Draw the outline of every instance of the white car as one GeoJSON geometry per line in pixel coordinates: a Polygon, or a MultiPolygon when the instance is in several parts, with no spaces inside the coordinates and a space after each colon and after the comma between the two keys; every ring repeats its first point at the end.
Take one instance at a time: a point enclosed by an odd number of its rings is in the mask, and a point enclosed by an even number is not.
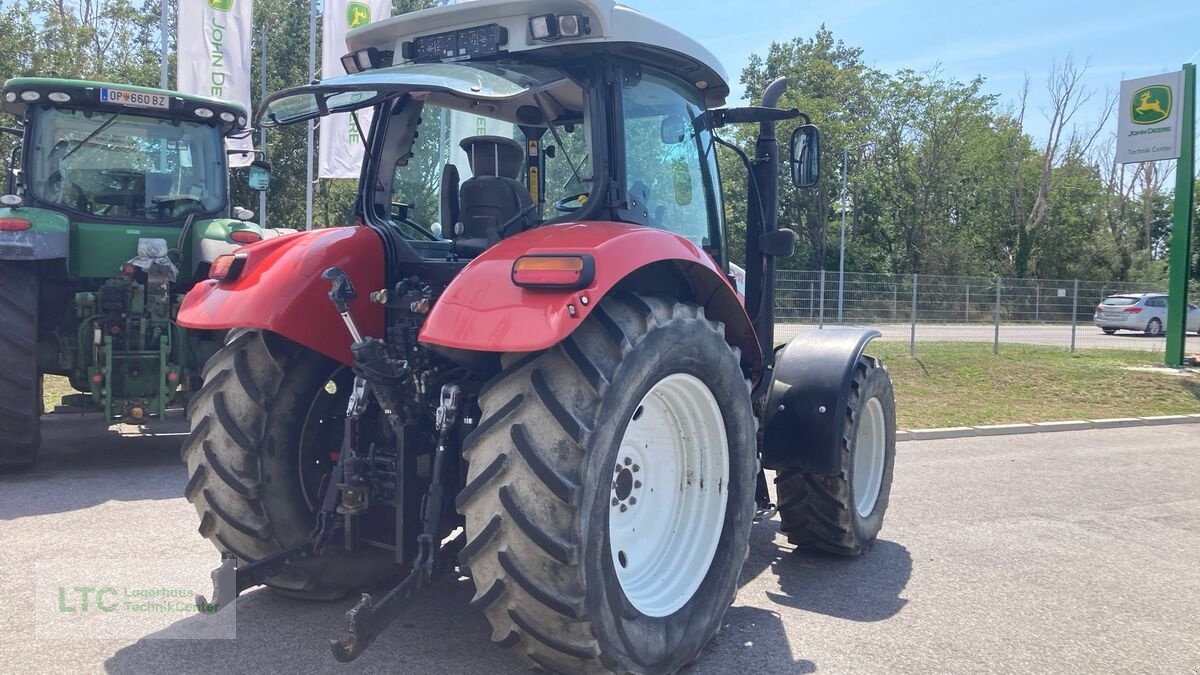
{"type": "MultiPolygon", "coordinates": [[[[1148,335],[1161,335],[1165,333],[1167,322],[1167,294],[1161,293],[1116,294],[1107,298],[1095,308],[1094,323],[1106,334],[1113,334],[1120,330],[1128,330],[1142,332],[1148,335]]],[[[1189,303],[1186,331],[1200,333],[1200,308],[1189,303]]]]}

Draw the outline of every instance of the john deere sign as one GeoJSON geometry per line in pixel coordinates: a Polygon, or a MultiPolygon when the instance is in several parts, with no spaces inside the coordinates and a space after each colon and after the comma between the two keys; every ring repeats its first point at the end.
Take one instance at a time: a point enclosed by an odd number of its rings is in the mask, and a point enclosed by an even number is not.
{"type": "Polygon", "coordinates": [[[1121,83],[1121,100],[1117,152],[1118,160],[1123,163],[1150,161],[1178,158],[1180,152],[1182,128],[1177,100],[1181,96],[1183,80],[1182,71],[1133,80],[1126,80],[1121,83]]]}

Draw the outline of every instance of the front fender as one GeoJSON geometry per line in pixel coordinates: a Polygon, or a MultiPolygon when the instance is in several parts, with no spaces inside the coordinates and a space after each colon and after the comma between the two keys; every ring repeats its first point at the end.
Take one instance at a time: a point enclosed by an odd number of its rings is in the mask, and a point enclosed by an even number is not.
{"type": "Polygon", "coordinates": [[[0,218],[20,218],[30,221],[31,225],[30,229],[22,231],[0,231],[0,260],[36,260],[65,259],[69,258],[70,233],[69,220],[63,215],[57,212],[45,209],[29,207],[6,208],[0,206],[0,218]]]}
{"type": "Polygon", "coordinates": [[[838,328],[802,332],[778,352],[765,408],[763,428],[762,466],[774,470],[799,470],[807,473],[835,475],[841,470],[842,434],[856,365],[871,340],[882,335],[875,329],[838,328]]]}
{"type": "MultiPolygon", "coordinates": [[[[666,231],[614,222],[592,222],[543,226],[503,240],[469,263],[439,297],[419,336],[423,343],[459,350],[493,352],[528,352],[546,349],[565,339],[586,319],[600,300],[630,275],[654,266],[666,266],[689,287],[693,300],[706,308],[708,318],[725,322],[727,339],[742,350],[744,363],[755,373],[762,363],[752,325],[737,294],[710,255],[689,240],[666,231]],[[595,259],[595,276],[587,288],[572,291],[517,288],[510,279],[514,261],[525,254],[589,254],[595,259]]],[[[641,288],[631,281],[626,290],[656,290],[641,288]]]]}
{"type": "Polygon", "coordinates": [[[329,283],[321,278],[322,271],[336,265],[346,272],[360,295],[349,307],[363,335],[384,335],[384,308],[369,301],[369,293],[384,287],[383,249],[378,235],[365,227],[347,227],[318,230],[270,239],[241,247],[238,251],[247,255],[246,263],[238,277],[231,281],[206,280],[196,285],[186,296],[179,312],[178,323],[186,328],[216,330],[251,328],[272,331],[346,364],[352,363],[349,334],[328,296],[329,283]]]}

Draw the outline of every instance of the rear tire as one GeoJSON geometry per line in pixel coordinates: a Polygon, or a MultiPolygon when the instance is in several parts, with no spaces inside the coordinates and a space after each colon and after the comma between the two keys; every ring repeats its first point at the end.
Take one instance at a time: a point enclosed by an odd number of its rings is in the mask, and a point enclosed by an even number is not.
{"type": "Polygon", "coordinates": [[[1102,330],[1104,334],[1108,335],[1112,335],[1116,333],[1118,329],[1108,328],[1103,328],[1102,330]]]}
{"type": "MultiPolygon", "coordinates": [[[[467,542],[459,558],[470,571],[477,592],[471,604],[483,610],[493,629],[492,640],[512,649],[534,666],[553,672],[673,673],[694,660],[718,629],[735,593],[753,519],[756,466],[754,417],[738,351],[725,341],[721,324],[706,320],[701,307],[657,298],[629,296],[605,300],[569,338],[548,351],[506,358],[506,368],[480,393],[481,423],[464,444],[470,471],[456,506],[466,519],[467,542]],[[661,538],[665,558],[693,561],[667,572],[647,562],[648,577],[634,575],[636,559],[612,548],[629,526],[645,523],[651,531],[684,511],[715,527],[676,537],[685,524],[661,538]],[[661,410],[678,410],[677,427],[653,446],[666,452],[633,473],[636,462],[623,459],[647,448],[632,446],[636,419],[659,420],[661,410]],[[727,447],[702,451],[711,444],[681,439],[715,437],[687,432],[700,416],[673,407],[666,388],[684,381],[706,404],[694,408],[713,412],[705,429],[720,429],[727,447]],[[652,495],[651,486],[673,485],[679,495],[705,493],[695,511],[678,508],[634,510],[639,488],[643,506],[659,504],[666,491],[652,495]],[[681,451],[703,457],[675,480],[658,481],[681,451]],[[670,558],[685,549],[696,555],[670,558]],[[675,583],[676,576],[690,576],[688,583],[675,583]],[[712,522],[699,516],[716,513],[712,522]]],[[[653,421],[649,428],[659,432],[673,428],[653,421]]]]}
{"type": "Polygon", "coordinates": [[[24,469],[34,463],[41,444],[40,420],[43,409],[40,374],[37,369],[38,317],[39,286],[36,268],[32,262],[0,262],[0,342],[0,471],[24,469]]]}
{"type": "Polygon", "coordinates": [[[856,365],[842,441],[842,465],[839,474],[830,476],[798,472],[781,472],[776,478],[781,529],[798,548],[851,556],[860,555],[869,549],[880,531],[889,500],[895,456],[895,407],[892,383],[880,360],[864,355],[856,365]],[[869,452],[876,461],[871,461],[863,453],[869,452]]]}
{"type": "MultiPolygon", "coordinates": [[[[304,486],[302,468],[324,460],[333,468],[328,453],[340,451],[340,432],[316,439],[305,431],[320,421],[309,416],[318,407],[344,411],[348,387],[339,394],[330,393],[341,364],[275,334],[244,329],[231,335],[229,342],[205,365],[204,385],[188,405],[191,431],[182,451],[190,475],[184,493],[200,515],[199,531],[223,554],[232,555],[246,564],[306,543],[314,527],[315,515],[304,486]]],[[[339,599],[351,591],[368,587],[396,573],[391,554],[370,548],[361,554],[334,552],[294,564],[289,571],[270,579],[268,585],[288,594],[311,599],[339,599]]]]}
{"type": "Polygon", "coordinates": [[[1163,334],[1163,323],[1157,318],[1153,318],[1149,320],[1145,329],[1145,334],[1151,336],[1157,336],[1163,334]]]}

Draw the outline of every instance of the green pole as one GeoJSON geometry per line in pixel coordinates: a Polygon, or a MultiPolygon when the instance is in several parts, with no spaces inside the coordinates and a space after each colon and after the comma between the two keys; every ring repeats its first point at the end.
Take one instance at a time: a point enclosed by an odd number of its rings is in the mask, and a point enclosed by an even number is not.
{"type": "Polygon", "coordinates": [[[1190,268],[1191,221],[1193,208],[1195,137],[1195,102],[1196,68],[1194,64],[1183,64],[1184,76],[1181,150],[1177,164],[1170,260],[1170,271],[1165,364],[1176,367],[1183,365],[1186,329],[1188,280],[1190,268]]]}

